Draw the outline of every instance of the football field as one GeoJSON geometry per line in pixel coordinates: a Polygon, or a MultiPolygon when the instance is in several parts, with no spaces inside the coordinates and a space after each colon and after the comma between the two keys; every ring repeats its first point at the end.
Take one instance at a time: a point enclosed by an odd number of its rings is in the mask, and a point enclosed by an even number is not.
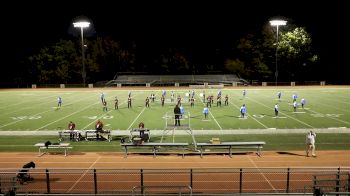
{"type": "Polygon", "coordinates": [[[300,87],[271,89],[273,88],[246,88],[247,95],[243,96],[243,88],[222,89],[222,104],[218,107],[216,99],[219,89],[195,89],[195,100],[194,107],[190,106],[188,94],[191,94],[192,89],[172,89],[168,87],[164,89],[139,88],[127,89],[108,88],[98,89],[44,89],[4,90],[0,91],[0,107],[1,111],[0,118],[0,131],[41,131],[66,129],[68,122],[73,121],[77,125],[76,129],[83,130],[94,129],[95,122],[99,119],[103,121],[106,130],[129,130],[138,126],[138,122],[144,122],[145,126],[152,130],[163,130],[174,123],[174,109],[178,97],[182,97],[182,102],[185,112],[181,121],[183,125],[190,126],[192,130],[211,130],[268,129],[342,129],[350,127],[350,88],[344,87],[300,87]],[[207,104],[202,95],[215,97],[211,108],[210,106],[208,119],[204,119],[203,108],[207,104]],[[247,118],[241,118],[239,109],[244,103],[247,108],[247,118]],[[101,93],[105,94],[108,111],[103,111],[103,107],[100,99],[101,93]],[[145,107],[145,101],[153,92],[156,97],[154,102],[150,101],[150,107],[145,107]],[[298,106],[295,112],[292,105],[292,94],[298,95],[297,101],[298,106]],[[165,106],[161,105],[160,99],[162,90],[166,91],[165,106]],[[127,108],[127,98],[130,90],[132,101],[132,108],[127,108]],[[280,111],[276,118],[274,111],[274,106],[278,102],[280,111]],[[61,107],[57,107],[57,97],[62,97],[63,102],[61,107]],[[115,97],[119,100],[119,109],[114,109],[115,97]],[[306,101],[304,109],[300,105],[300,101],[303,97],[306,101]],[[228,105],[224,105],[225,95],[229,96],[228,105]],[[175,100],[171,102],[171,94],[173,90],[175,100]],[[277,96],[278,91],[282,92],[281,100],[277,96]]]}

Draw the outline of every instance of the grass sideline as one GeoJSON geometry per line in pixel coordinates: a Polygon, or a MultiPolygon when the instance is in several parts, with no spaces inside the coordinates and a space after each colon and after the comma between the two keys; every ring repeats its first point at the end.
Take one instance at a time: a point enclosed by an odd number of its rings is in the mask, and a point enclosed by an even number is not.
{"type": "MultiPolygon", "coordinates": [[[[220,141],[265,141],[267,145],[264,145],[264,151],[284,151],[305,150],[305,134],[252,134],[246,135],[242,134],[240,135],[227,135],[220,137],[220,141]]],[[[38,147],[34,147],[34,144],[49,141],[54,142],[58,142],[58,137],[54,136],[2,136],[0,139],[0,152],[36,152],[38,147]]],[[[103,141],[82,141],[78,142],[62,141],[63,142],[70,142],[73,147],[70,151],[77,152],[124,152],[120,145],[120,137],[115,136],[111,142],[103,141]]],[[[350,150],[350,134],[344,133],[335,134],[329,133],[317,134],[316,145],[316,150],[350,150]]],[[[166,136],[162,142],[184,142],[193,143],[192,139],[188,136],[177,136],[174,137],[166,136]]],[[[203,136],[196,136],[196,142],[209,142],[210,138],[218,136],[207,135],[203,136]]],[[[151,141],[154,142],[159,142],[162,136],[152,136],[151,141]]]]}

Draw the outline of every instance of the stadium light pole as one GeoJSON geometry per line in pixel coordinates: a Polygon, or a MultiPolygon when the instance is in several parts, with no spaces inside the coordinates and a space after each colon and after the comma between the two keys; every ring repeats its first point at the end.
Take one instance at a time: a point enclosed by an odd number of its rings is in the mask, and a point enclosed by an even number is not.
{"type": "Polygon", "coordinates": [[[80,21],[78,22],[74,22],[73,25],[74,27],[82,29],[81,30],[81,42],[82,58],[82,69],[83,67],[82,75],[83,83],[83,87],[85,87],[86,77],[85,64],[85,60],[84,43],[83,32],[84,28],[88,28],[90,24],[90,22],[84,21],[80,21]]]}
{"type": "Polygon", "coordinates": [[[277,39],[276,43],[275,62],[275,84],[277,87],[278,77],[278,50],[279,36],[278,31],[279,33],[279,26],[283,26],[286,25],[287,21],[283,20],[271,20],[270,23],[271,26],[276,26],[276,41],[277,39]]]}

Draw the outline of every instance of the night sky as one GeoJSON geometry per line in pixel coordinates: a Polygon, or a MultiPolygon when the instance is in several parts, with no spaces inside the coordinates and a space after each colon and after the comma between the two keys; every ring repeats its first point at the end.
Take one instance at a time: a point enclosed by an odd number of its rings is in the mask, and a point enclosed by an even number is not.
{"type": "Polygon", "coordinates": [[[135,40],[151,48],[166,47],[174,47],[194,51],[198,50],[209,53],[218,49],[222,49],[232,46],[241,37],[247,33],[257,31],[273,17],[278,16],[289,18],[298,26],[305,26],[307,31],[311,34],[314,48],[318,51],[321,58],[321,69],[333,68],[328,71],[331,75],[339,74],[341,78],[347,76],[344,71],[348,65],[349,48],[348,13],[347,7],[342,2],[330,1],[323,3],[316,1],[309,2],[305,1],[243,1],[246,3],[238,3],[239,1],[211,1],[205,3],[202,1],[77,1],[33,1],[22,3],[13,2],[6,6],[3,3],[1,16],[2,20],[1,34],[3,59],[2,64],[3,70],[6,65],[17,65],[20,60],[29,55],[34,54],[42,47],[57,42],[60,38],[67,39],[76,39],[72,33],[71,22],[77,17],[81,15],[89,17],[94,25],[95,35],[111,35],[122,40],[135,40]]]}

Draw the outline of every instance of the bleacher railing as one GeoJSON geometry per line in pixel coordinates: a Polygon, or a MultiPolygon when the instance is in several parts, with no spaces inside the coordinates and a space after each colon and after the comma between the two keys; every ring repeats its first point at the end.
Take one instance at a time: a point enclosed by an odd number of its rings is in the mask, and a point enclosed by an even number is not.
{"type": "MultiPolygon", "coordinates": [[[[331,189],[333,193],[335,191],[350,192],[349,177],[350,167],[302,167],[298,168],[295,167],[291,168],[207,168],[151,169],[96,169],[87,168],[75,169],[59,168],[41,169],[30,169],[29,174],[35,179],[27,184],[16,186],[16,192],[26,194],[30,193],[41,194],[99,194],[130,195],[137,193],[144,195],[146,189],[148,194],[155,194],[159,193],[168,194],[179,194],[178,191],[183,195],[188,195],[193,193],[200,194],[225,194],[248,193],[298,193],[309,194],[314,192],[315,180],[315,176],[325,175],[326,174],[338,176],[343,176],[335,185],[341,184],[344,189],[331,189]]],[[[8,179],[15,176],[20,169],[0,169],[0,179],[8,179]]],[[[0,181],[0,190],[5,190],[1,188],[1,182],[0,181]]],[[[316,185],[320,188],[320,183],[316,185]]]]}

